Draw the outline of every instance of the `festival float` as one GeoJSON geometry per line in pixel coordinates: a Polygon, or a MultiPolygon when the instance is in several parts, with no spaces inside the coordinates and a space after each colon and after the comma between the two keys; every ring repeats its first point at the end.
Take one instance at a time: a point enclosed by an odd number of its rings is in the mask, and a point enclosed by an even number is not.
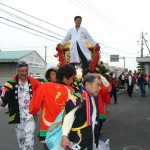
{"type": "MultiPolygon", "coordinates": [[[[64,64],[69,64],[70,62],[70,41],[71,40],[67,41],[65,45],[63,47],[60,43],[57,47],[56,50],[57,51],[55,55],[53,56],[57,57],[59,62],[58,67],[61,66],[66,65],[64,64]]],[[[92,63],[90,64],[90,68],[92,71],[96,69],[97,66],[100,59],[100,48],[99,46],[95,46],[95,47],[91,44],[90,43],[87,39],[86,42],[87,47],[91,53],[92,63]]]]}

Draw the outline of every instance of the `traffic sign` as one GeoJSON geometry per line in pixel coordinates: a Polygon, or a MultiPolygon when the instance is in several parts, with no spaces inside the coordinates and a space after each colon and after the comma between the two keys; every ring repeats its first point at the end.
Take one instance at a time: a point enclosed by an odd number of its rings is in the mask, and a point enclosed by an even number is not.
{"type": "Polygon", "coordinates": [[[110,55],[110,62],[119,62],[119,55],[110,55]]]}

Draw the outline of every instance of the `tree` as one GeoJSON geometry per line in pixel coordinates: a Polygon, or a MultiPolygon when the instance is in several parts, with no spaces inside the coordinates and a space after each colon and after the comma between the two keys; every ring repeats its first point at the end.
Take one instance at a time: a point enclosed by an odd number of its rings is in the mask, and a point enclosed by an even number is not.
{"type": "Polygon", "coordinates": [[[141,62],[139,62],[137,68],[139,73],[140,72],[141,72],[142,69],[146,70],[145,69],[145,63],[141,62]]]}

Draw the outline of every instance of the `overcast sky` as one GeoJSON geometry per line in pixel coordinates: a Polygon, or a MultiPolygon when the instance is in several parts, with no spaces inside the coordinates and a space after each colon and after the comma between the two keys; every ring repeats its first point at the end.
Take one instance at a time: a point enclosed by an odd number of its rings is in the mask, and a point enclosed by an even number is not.
{"type": "MultiPolygon", "coordinates": [[[[149,41],[148,46],[150,41],[150,25],[149,16],[150,12],[148,0],[90,0],[12,0],[0,0],[0,21],[0,50],[36,50],[44,59],[44,50],[47,45],[47,62],[51,65],[49,66],[54,66],[58,63],[57,59],[53,56],[55,52],[55,47],[66,34],[68,29],[74,26],[74,16],[79,15],[83,17],[82,26],[86,28],[95,40],[100,43],[102,55],[101,58],[104,62],[108,62],[111,66],[114,65],[118,66],[123,67],[123,61],[121,58],[119,63],[109,63],[110,55],[117,54],[121,57],[126,57],[126,68],[135,69],[136,65],[136,57],[140,55],[140,44],[136,41],[141,41],[140,36],[142,31],[148,34],[144,37],[149,41]],[[50,24],[45,23],[41,21],[28,16],[20,12],[23,12],[27,14],[45,21],[50,24]],[[13,9],[21,11],[19,12],[13,9]],[[8,6],[1,5],[3,4],[8,6]]],[[[144,45],[144,56],[149,53],[144,45]]]]}

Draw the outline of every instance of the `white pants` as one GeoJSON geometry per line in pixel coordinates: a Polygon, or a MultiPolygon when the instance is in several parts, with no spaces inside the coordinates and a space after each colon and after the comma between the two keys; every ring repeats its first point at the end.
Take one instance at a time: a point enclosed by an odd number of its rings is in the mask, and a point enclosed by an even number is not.
{"type": "Polygon", "coordinates": [[[15,125],[15,128],[16,132],[19,145],[19,149],[22,150],[33,150],[34,142],[34,137],[35,125],[35,121],[33,120],[31,120],[26,122],[20,123],[15,125]]]}

